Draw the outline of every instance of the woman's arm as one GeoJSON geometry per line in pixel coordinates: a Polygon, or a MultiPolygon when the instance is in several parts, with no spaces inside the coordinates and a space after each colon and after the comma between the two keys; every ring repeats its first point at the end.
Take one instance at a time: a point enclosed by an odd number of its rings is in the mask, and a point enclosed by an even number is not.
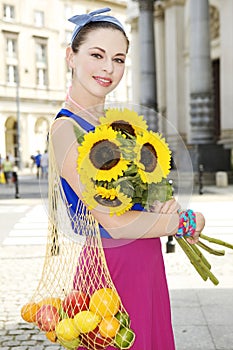
{"type": "MultiPolygon", "coordinates": [[[[179,216],[177,212],[177,206],[174,200],[163,204],[157,213],[144,212],[140,211],[129,211],[120,216],[110,216],[107,208],[103,206],[99,206],[92,211],[93,215],[97,220],[109,233],[114,239],[123,239],[146,238],[159,237],[173,235],[177,232],[179,221],[179,216]]],[[[72,123],[64,120],[57,120],[53,125],[51,132],[55,155],[61,176],[65,179],[76,193],[81,200],[82,198],[82,188],[77,171],[77,161],[78,153],[77,148],[78,146],[74,132],[72,123]]],[[[197,214],[197,221],[198,229],[202,230],[202,214],[197,214]]]]}

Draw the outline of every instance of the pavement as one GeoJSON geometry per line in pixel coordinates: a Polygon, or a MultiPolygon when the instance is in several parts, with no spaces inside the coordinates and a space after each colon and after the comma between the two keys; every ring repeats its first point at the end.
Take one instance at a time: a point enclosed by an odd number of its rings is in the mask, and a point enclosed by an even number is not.
{"type": "MultiPolygon", "coordinates": [[[[1,294],[0,309],[0,350],[32,350],[60,350],[61,347],[48,341],[34,326],[25,322],[21,319],[20,312],[22,305],[30,300],[40,280],[44,261],[46,240],[47,214],[47,180],[37,180],[33,172],[19,174],[18,198],[15,198],[15,186],[0,185],[0,290],[1,294]]],[[[205,254],[212,266],[212,271],[219,280],[219,285],[215,286],[209,281],[204,282],[194,269],[181,249],[176,243],[174,253],[166,253],[167,238],[162,238],[164,258],[171,301],[173,325],[177,350],[233,350],[233,251],[226,248],[226,254],[222,257],[205,254]]],[[[178,199],[189,207],[204,214],[206,221],[205,234],[220,238],[233,244],[233,185],[222,188],[211,186],[204,186],[202,196],[195,190],[192,196],[181,195],[178,199]]],[[[152,349],[156,350],[170,350],[168,349],[152,349]]]]}

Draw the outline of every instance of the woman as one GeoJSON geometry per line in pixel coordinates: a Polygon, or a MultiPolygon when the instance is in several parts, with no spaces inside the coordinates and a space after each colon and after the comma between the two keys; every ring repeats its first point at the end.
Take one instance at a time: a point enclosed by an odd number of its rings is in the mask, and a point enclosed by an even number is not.
{"type": "MultiPolygon", "coordinates": [[[[170,306],[161,248],[160,237],[176,234],[179,224],[178,204],[174,199],[164,203],[157,204],[156,213],[141,212],[134,210],[129,211],[120,216],[110,216],[106,210],[100,206],[91,212],[103,230],[102,238],[107,264],[113,281],[125,307],[131,318],[131,325],[136,335],[136,340],[131,349],[136,350],[171,350],[175,349],[171,320],[170,306]]],[[[66,52],[67,63],[72,70],[72,85],[68,93],[64,108],[60,111],[52,127],[52,139],[57,163],[68,202],[72,202],[72,196],[82,198],[82,188],[77,171],[78,146],[72,123],[68,120],[71,118],[81,125],[87,132],[99,123],[98,117],[103,115],[106,95],[116,88],[123,76],[128,48],[128,40],[121,24],[116,18],[101,14],[111,9],[102,9],[87,15],[75,16],[70,20],[76,24],[71,43],[66,52]]],[[[196,221],[197,227],[192,239],[195,243],[204,225],[204,218],[200,213],[196,213],[196,221]]],[[[108,349],[114,349],[111,345],[108,349]]]]}

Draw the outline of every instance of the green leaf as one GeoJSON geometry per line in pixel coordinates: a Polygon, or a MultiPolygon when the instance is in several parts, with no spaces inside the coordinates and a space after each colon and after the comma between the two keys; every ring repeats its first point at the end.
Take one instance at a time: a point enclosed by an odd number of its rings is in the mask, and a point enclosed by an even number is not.
{"type": "Polygon", "coordinates": [[[84,139],[84,133],[79,127],[75,126],[72,128],[74,128],[74,132],[78,143],[81,145],[84,139]]]}

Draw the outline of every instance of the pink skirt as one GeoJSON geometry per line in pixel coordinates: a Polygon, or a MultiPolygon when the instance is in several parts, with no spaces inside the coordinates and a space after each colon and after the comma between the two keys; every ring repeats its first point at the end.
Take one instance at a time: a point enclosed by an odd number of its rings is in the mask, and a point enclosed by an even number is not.
{"type": "MultiPolygon", "coordinates": [[[[174,350],[175,348],[173,332],[171,322],[171,311],[163,258],[161,248],[161,243],[158,237],[153,239],[140,239],[132,241],[117,241],[117,246],[112,246],[116,240],[109,240],[103,239],[103,244],[107,263],[113,281],[125,308],[130,316],[131,326],[136,335],[135,341],[130,350],[174,350]]],[[[117,349],[109,345],[106,350],[117,349]]],[[[86,348],[79,348],[79,350],[83,350],[86,348]]]]}

